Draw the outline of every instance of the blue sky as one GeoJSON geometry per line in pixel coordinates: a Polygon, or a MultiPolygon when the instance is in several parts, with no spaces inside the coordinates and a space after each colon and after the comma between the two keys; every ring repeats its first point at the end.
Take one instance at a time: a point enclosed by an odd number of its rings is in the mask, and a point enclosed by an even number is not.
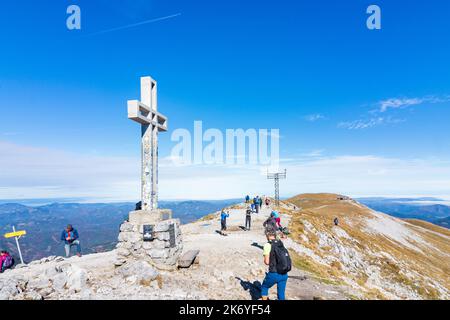
{"type": "MultiPolygon", "coordinates": [[[[89,196],[113,200],[134,199],[138,197],[139,132],[136,124],[126,118],[126,100],[139,98],[139,76],[152,75],[159,83],[159,109],[169,117],[170,130],[181,128],[192,129],[194,120],[202,120],[205,128],[279,128],[282,165],[288,168],[288,179],[283,183],[285,196],[303,192],[339,192],[353,195],[423,195],[450,196],[450,145],[448,121],[450,117],[450,4],[446,1],[322,1],[166,1],[142,0],[128,1],[110,0],[32,1],[0,1],[0,198],[67,197],[89,196]],[[70,32],[66,27],[66,9],[71,3],[81,7],[82,30],[70,32]],[[366,8],[373,3],[379,5],[382,12],[382,30],[366,29],[366,8]],[[113,32],[97,34],[97,32],[179,13],[173,18],[113,32]]],[[[173,168],[163,158],[160,172],[161,198],[225,198],[253,192],[271,194],[272,186],[261,173],[261,168],[189,167],[173,168]]],[[[173,145],[169,133],[161,135],[160,155],[167,158],[173,145]]]]}

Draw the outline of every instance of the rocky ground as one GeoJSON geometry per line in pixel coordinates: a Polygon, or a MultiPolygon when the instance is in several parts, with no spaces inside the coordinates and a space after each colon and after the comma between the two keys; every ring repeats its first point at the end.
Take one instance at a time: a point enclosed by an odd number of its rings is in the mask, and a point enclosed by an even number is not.
{"type": "MultiPolygon", "coordinates": [[[[245,206],[237,205],[230,209],[229,228],[227,237],[219,234],[219,217],[218,212],[200,221],[182,226],[184,250],[200,249],[199,262],[188,269],[180,269],[176,271],[157,271],[144,261],[117,267],[113,264],[116,259],[116,251],[94,254],[66,259],[59,257],[50,257],[35,261],[26,266],[15,268],[0,275],[0,299],[30,299],[34,300],[47,299],[243,299],[256,299],[260,297],[259,288],[267,268],[262,261],[262,247],[265,242],[262,224],[270,213],[270,208],[264,208],[260,214],[253,214],[252,231],[245,231],[241,228],[245,220],[245,206]]],[[[287,287],[287,299],[346,299],[355,294],[347,287],[323,283],[298,269],[294,268],[290,274],[287,287]]],[[[288,225],[290,216],[282,214],[282,224],[288,225]]],[[[272,289],[271,298],[276,300],[276,290],[272,289]]],[[[296,245],[291,241],[286,241],[287,245],[296,245]]]]}

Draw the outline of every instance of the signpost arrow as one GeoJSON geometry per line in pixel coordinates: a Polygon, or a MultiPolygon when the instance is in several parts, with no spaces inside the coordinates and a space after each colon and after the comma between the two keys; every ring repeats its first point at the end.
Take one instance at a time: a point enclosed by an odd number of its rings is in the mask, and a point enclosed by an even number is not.
{"type": "Polygon", "coordinates": [[[12,233],[7,233],[3,236],[6,238],[19,237],[25,235],[26,235],[26,231],[24,230],[20,230],[22,231],[10,232],[12,233]]]}

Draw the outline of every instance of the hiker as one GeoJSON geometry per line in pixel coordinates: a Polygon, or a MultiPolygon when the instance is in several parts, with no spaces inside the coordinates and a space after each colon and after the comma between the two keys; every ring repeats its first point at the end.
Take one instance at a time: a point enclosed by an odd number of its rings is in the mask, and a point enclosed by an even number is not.
{"type": "Polygon", "coordinates": [[[14,258],[6,251],[2,250],[0,253],[0,272],[2,273],[7,269],[11,269],[14,264],[14,258]]]}
{"type": "Polygon", "coordinates": [[[142,201],[138,201],[140,202],[136,203],[135,207],[135,211],[143,210],[142,209],[142,201]]]}
{"type": "Polygon", "coordinates": [[[269,207],[270,203],[270,199],[268,197],[267,199],[266,197],[265,202],[266,207],[269,207]]]}
{"type": "Polygon", "coordinates": [[[245,203],[249,203],[250,199],[250,197],[248,194],[245,198],[245,203]]]}
{"type": "Polygon", "coordinates": [[[259,203],[259,207],[262,211],[263,201],[262,197],[258,197],[259,203]]]}
{"type": "Polygon", "coordinates": [[[65,242],[65,252],[67,259],[70,255],[70,251],[72,246],[76,246],[77,250],[77,256],[81,258],[81,248],[79,239],[79,235],[76,229],[75,229],[69,224],[63,231],[61,235],[61,240],[65,242]]]}
{"type": "Polygon", "coordinates": [[[250,199],[251,209],[253,213],[255,210],[255,203],[253,198],[251,201],[250,199]]]}
{"type": "Polygon", "coordinates": [[[251,215],[252,211],[250,207],[247,207],[246,213],[245,228],[248,232],[250,230],[251,226],[251,215]]]}
{"type": "Polygon", "coordinates": [[[254,205],[256,213],[258,214],[259,212],[259,196],[256,196],[253,200],[254,205]]]}
{"type": "Polygon", "coordinates": [[[336,227],[337,226],[339,225],[339,221],[337,217],[335,217],[333,221],[336,227]]]}
{"type": "Polygon", "coordinates": [[[273,212],[272,212],[268,219],[263,223],[263,225],[265,228],[266,232],[271,231],[276,232],[278,228],[277,227],[276,219],[273,212]]]}
{"type": "Polygon", "coordinates": [[[282,228],[281,224],[281,220],[280,216],[278,212],[274,210],[271,214],[272,214],[275,219],[276,224],[279,230],[283,229],[282,228]]]}
{"type": "Polygon", "coordinates": [[[226,211],[222,210],[221,215],[221,232],[222,232],[226,231],[227,227],[226,224],[226,220],[229,216],[229,212],[224,212],[226,211]]]}
{"type": "Polygon", "coordinates": [[[264,245],[263,250],[264,263],[270,267],[261,286],[261,292],[262,300],[268,300],[269,289],[276,284],[277,286],[277,294],[278,300],[285,300],[285,291],[288,278],[288,273],[292,267],[292,263],[288,252],[281,240],[276,239],[276,232],[268,231],[266,235],[268,242],[264,245]]]}

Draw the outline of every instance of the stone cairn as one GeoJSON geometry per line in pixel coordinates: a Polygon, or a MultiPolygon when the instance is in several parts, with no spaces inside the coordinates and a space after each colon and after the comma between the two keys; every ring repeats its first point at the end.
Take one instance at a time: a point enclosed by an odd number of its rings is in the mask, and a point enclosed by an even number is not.
{"type": "Polygon", "coordinates": [[[115,265],[119,266],[131,260],[143,260],[147,261],[158,269],[165,270],[172,270],[177,268],[177,263],[183,249],[181,232],[179,219],[172,219],[170,210],[159,209],[157,210],[152,210],[151,214],[144,211],[136,211],[130,212],[129,219],[123,222],[120,228],[120,232],[118,237],[117,252],[118,259],[115,265]],[[152,230],[151,235],[151,240],[144,237],[144,226],[150,226],[152,230]],[[164,220],[164,215],[169,218],[164,220]],[[155,218],[159,214],[160,218],[155,218]]]}

